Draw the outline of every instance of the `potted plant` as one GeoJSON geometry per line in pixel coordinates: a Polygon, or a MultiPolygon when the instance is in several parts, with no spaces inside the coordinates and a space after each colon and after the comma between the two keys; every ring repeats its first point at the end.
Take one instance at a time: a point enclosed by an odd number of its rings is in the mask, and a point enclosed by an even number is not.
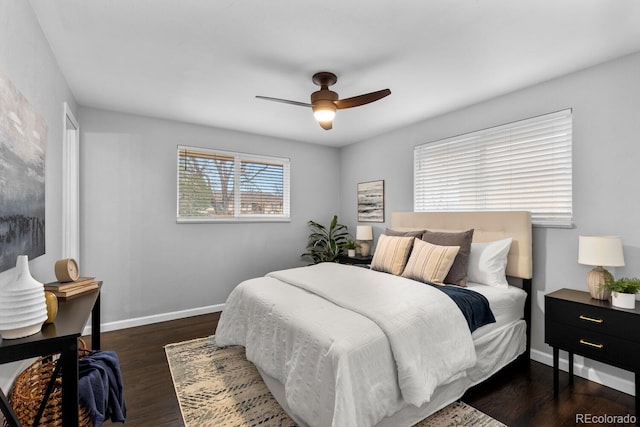
{"type": "Polygon", "coordinates": [[[612,304],[617,307],[621,308],[634,309],[635,307],[635,294],[640,291],[640,279],[636,278],[628,278],[624,277],[617,280],[610,279],[605,281],[604,288],[611,292],[612,296],[612,304]]]}
{"type": "Polygon", "coordinates": [[[347,228],[345,225],[338,223],[337,215],[334,215],[330,225],[326,227],[312,220],[307,222],[312,231],[308,238],[307,251],[301,255],[302,258],[310,260],[314,265],[323,262],[333,262],[337,259],[341,252],[343,247],[349,242],[350,236],[347,228]]]}
{"type": "Polygon", "coordinates": [[[356,249],[358,248],[359,244],[354,240],[348,240],[343,246],[347,251],[347,255],[350,257],[355,257],[356,253],[356,249]]]}

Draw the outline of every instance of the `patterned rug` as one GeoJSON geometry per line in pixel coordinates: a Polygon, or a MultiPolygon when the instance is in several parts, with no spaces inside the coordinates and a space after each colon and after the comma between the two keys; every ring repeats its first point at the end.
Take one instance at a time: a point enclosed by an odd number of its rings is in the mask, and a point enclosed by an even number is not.
{"type": "MultiPolygon", "coordinates": [[[[246,360],[243,347],[236,346],[219,348],[215,345],[212,337],[208,337],[167,345],[165,349],[184,422],[186,427],[242,427],[246,426],[275,427],[292,427],[296,425],[272,396],[254,365],[246,360]]],[[[486,427],[499,427],[504,425],[463,402],[457,401],[419,423],[415,427],[452,427],[463,426],[486,427]]]]}

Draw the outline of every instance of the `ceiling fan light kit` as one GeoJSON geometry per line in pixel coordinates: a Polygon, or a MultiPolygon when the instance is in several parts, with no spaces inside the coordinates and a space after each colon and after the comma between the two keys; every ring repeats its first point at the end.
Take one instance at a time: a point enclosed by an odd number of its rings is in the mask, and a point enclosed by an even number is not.
{"type": "Polygon", "coordinates": [[[332,122],[335,117],[337,109],[342,109],[355,107],[367,104],[383,98],[391,94],[390,90],[386,89],[340,100],[337,93],[328,88],[337,82],[337,76],[329,72],[318,72],[312,76],[313,83],[320,86],[320,90],[316,91],[311,94],[311,104],[296,101],[260,96],[256,96],[256,98],[291,104],[300,106],[311,107],[315,118],[323,129],[328,130],[332,129],[332,122]]]}
{"type": "Polygon", "coordinates": [[[328,121],[332,121],[335,117],[336,113],[336,108],[332,101],[326,100],[321,100],[314,103],[312,107],[313,112],[315,117],[318,122],[328,121]]]}

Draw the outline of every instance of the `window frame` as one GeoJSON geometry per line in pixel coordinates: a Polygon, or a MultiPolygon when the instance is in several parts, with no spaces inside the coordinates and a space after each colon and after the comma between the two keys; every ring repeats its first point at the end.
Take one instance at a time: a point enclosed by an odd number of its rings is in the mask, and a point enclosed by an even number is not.
{"type": "Polygon", "coordinates": [[[176,190],[176,223],[227,223],[274,222],[290,222],[290,159],[286,158],[248,153],[182,145],[177,145],[176,190]],[[180,216],[180,167],[181,151],[191,151],[204,154],[233,158],[233,181],[234,203],[233,216],[218,217],[208,216],[180,216]],[[241,205],[242,201],[241,176],[241,166],[243,162],[269,163],[283,167],[282,197],[283,209],[283,214],[250,214],[242,213],[241,205]]]}
{"type": "Polygon", "coordinates": [[[414,211],[456,211],[527,210],[532,212],[532,225],[539,227],[572,228],[574,215],[573,196],[573,119],[571,108],[418,145],[414,147],[414,211]],[[538,198],[538,203],[526,207],[527,199],[532,200],[538,198]],[[453,191],[461,195],[457,198],[449,196],[453,191]],[[547,187],[542,186],[543,181],[552,183],[547,187]],[[444,195],[439,198],[434,195],[438,192],[444,195]],[[540,195],[540,188],[548,189],[540,195]],[[430,189],[434,197],[424,191],[430,189]]]}

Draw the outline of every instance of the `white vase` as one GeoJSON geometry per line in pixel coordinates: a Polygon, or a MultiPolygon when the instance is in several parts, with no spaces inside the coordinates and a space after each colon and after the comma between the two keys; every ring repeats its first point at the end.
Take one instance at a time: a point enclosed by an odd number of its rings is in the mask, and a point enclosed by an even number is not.
{"type": "Polygon", "coordinates": [[[626,293],[618,292],[612,292],[612,305],[620,308],[631,309],[635,309],[635,294],[626,293]]]}
{"type": "Polygon", "coordinates": [[[348,257],[355,257],[356,253],[356,250],[354,249],[349,249],[347,250],[348,254],[348,257]]]}
{"type": "Polygon", "coordinates": [[[17,259],[14,278],[3,286],[0,290],[0,335],[4,339],[15,339],[32,335],[38,332],[47,318],[47,310],[43,285],[32,277],[29,270],[28,259],[27,255],[20,255],[17,259]]]}

